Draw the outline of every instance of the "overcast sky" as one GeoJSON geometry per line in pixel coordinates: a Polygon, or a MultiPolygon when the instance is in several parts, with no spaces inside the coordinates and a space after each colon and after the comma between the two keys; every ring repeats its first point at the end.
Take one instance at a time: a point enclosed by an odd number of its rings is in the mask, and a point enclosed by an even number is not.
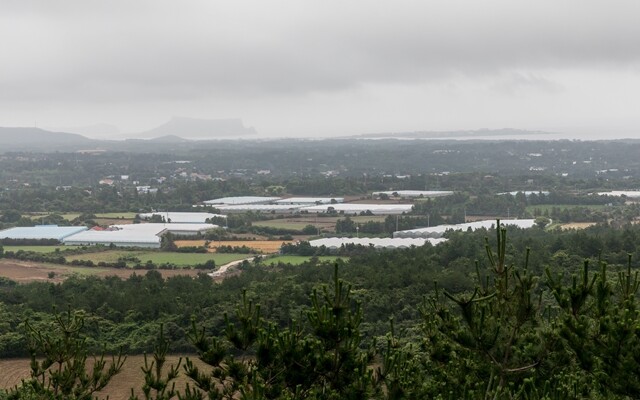
{"type": "Polygon", "coordinates": [[[93,0],[56,1],[3,0],[0,4],[0,126],[72,127],[109,122],[125,132],[145,131],[175,116],[203,118],[242,118],[246,125],[255,127],[262,136],[330,136],[350,134],[424,130],[448,130],[505,127],[566,132],[586,136],[640,136],[640,2],[636,0],[606,1],[521,1],[507,0],[485,1],[403,1],[295,0],[287,1],[93,0]]]}

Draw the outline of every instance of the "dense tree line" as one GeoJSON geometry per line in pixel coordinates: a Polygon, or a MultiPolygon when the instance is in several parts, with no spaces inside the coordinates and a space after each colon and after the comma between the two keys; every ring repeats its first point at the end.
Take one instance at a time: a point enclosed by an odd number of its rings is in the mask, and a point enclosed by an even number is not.
{"type": "MultiPolygon", "coordinates": [[[[608,266],[601,254],[593,254],[592,246],[608,243],[609,249],[634,250],[638,228],[630,227],[625,231],[610,235],[611,230],[597,228],[581,232],[508,231],[502,230],[452,235],[447,245],[383,252],[365,252],[335,267],[313,263],[300,267],[244,263],[243,274],[216,285],[208,277],[163,279],[155,272],[123,279],[72,278],[60,284],[35,283],[21,286],[3,279],[1,297],[3,353],[34,347],[34,355],[48,350],[27,338],[40,328],[74,323],[72,317],[62,321],[58,314],[49,314],[52,304],[65,305],[83,311],[85,342],[91,349],[103,343],[129,351],[144,348],[162,356],[169,348],[159,346],[155,338],[179,351],[194,350],[213,372],[205,373],[186,360],[184,372],[195,386],[182,394],[184,399],[196,399],[203,394],[211,399],[248,395],[259,398],[417,398],[536,398],[563,399],[600,398],[615,399],[636,398],[640,392],[635,376],[640,373],[638,293],[640,282],[629,254],[624,261],[612,256],[608,266]],[[549,258],[559,240],[583,251],[569,256],[560,248],[549,258]],[[29,315],[27,335],[21,336],[20,320],[29,315]],[[631,234],[630,241],[615,242],[631,234]]],[[[176,376],[175,370],[147,369],[145,390],[163,391],[176,376]]],[[[42,390],[34,381],[12,395],[20,397],[21,393],[42,390]]]]}

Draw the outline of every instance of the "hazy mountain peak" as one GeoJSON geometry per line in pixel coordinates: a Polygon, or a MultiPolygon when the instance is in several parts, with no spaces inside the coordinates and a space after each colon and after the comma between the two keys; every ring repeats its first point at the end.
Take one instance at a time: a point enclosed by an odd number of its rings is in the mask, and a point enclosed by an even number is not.
{"type": "Polygon", "coordinates": [[[167,122],[155,128],[138,135],[143,138],[148,138],[172,136],[191,139],[208,139],[226,137],[233,137],[249,135],[254,135],[258,132],[252,127],[245,127],[241,119],[202,119],[174,116],[167,122]]]}

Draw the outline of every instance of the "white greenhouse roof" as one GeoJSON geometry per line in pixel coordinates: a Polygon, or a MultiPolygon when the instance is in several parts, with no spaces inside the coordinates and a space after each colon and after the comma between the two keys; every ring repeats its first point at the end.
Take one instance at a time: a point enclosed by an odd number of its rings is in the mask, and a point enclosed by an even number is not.
{"type": "MultiPolygon", "coordinates": [[[[483,228],[488,229],[495,227],[496,223],[496,220],[486,220],[467,223],[451,225],[439,225],[432,227],[421,228],[394,232],[394,238],[437,238],[442,236],[447,230],[465,231],[469,229],[474,230],[483,228]]],[[[516,226],[520,228],[532,228],[535,224],[534,219],[508,219],[500,221],[503,226],[516,226]]]]}
{"type": "Polygon", "coordinates": [[[438,239],[428,238],[356,238],[335,237],[313,240],[309,242],[312,247],[319,247],[324,246],[330,249],[339,249],[341,246],[351,244],[367,246],[372,246],[379,249],[383,248],[388,249],[393,249],[408,248],[412,246],[421,246],[428,242],[434,245],[438,244],[447,240],[442,238],[438,239]]]}
{"type": "Polygon", "coordinates": [[[64,240],[65,244],[103,244],[107,245],[111,243],[118,245],[143,246],[154,246],[160,244],[162,234],[169,232],[180,234],[195,234],[219,227],[213,224],[203,224],[189,223],[185,224],[175,223],[168,224],[160,223],[143,223],[139,224],[111,225],[108,230],[88,230],[68,237],[64,240]]]}
{"type": "Polygon", "coordinates": [[[438,197],[447,196],[455,193],[452,191],[437,191],[405,190],[399,190],[395,191],[391,190],[389,191],[380,191],[371,193],[374,196],[380,196],[381,194],[385,194],[392,197],[395,192],[401,197],[438,197]]]}
{"type": "Polygon", "coordinates": [[[618,197],[625,196],[629,198],[639,198],[640,196],[640,191],[632,190],[630,191],[620,191],[602,192],[596,193],[599,195],[603,195],[614,196],[618,197]]]}
{"type": "Polygon", "coordinates": [[[334,200],[338,203],[342,203],[345,199],[342,197],[289,197],[291,198],[286,198],[275,201],[276,204],[288,204],[307,205],[326,204],[330,204],[334,200]]]}
{"type": "Polygon", "coordinates": [[[332,207],[337,213],[342,211],[346,214],[357,214],[369,211],[374,214],[379,215],[384,215],[408,213],[412,210],[412,204],[366,204],[344,203],[339,204],[323,205],[305,207],[301,210],[312,212],[327,212],[329,207],[332,207]]]}
{"type": "Polygon", "coordinates": [[[164,218],[166,222],[175,223],[187,223],[191,224],[196,223],[205,223],[207,219],[216,218],[226,218],[226,216],[221,214],[206,213],[190,212],[155,212],[151,213],[143,213],[139,214],[140,218],[145,219],[151,219],[155,215],[159,215],[164,218]]]}
{"type": "Polygon", "coordinates": [[[40,226],[28,227],[16,227],[0,231],[0,239],[31,239],[36,240],[40,239],[55,240],[60,240],[60,241],[69,236],[87,230],[87,227],[83,226],[68,226],[46,225],[38,225],[40,226]]]}
{"type": "Polygon", "coordinates": [[[526,197],[528,197],[535,194],[536,195],[541,195],[539,194],[545,195],[549,195],[549,191],[510,191],[512,192],[508,192],[498,193],[498,195],[502,195],[509,194],[513,196],[515,196],[519,193],[523,193],[526,197]]]}
{"type": "Polygon", "coordinates": [[[275,204],[246,204],[242,205],[225,205],[217,206],[216,208],[224,212],[235,212],[256,211],[269,212],[274,211],[279,212],[290,211],[292,212],[300,209],[303,206],[297,205],[275,204]]]}
{"type": "Polygon", "coordinates": [[[280,197],[272,197],[250,196],[241,196],[237,197],[226,197],[209,200],[202,202],[207,205],[233,205],[269,203],[281,199],[280,197]]]}

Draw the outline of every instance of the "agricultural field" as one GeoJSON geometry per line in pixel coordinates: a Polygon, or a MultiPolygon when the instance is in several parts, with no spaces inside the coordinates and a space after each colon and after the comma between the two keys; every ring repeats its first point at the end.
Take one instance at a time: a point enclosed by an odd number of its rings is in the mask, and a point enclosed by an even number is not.
{"type": "MultiPolygon", "coordinates": [[[[111,221],[134,220],[136,213],[130,212],[112,212],[110,213],[101,213],[93,214],[96,216],[95,220],[106,220],[111,221]]],[[[59,213],[53,212],[47,213],[32,213],[27,216],[34,221],[52,214],[58,214],[67,221],[71,221],[79,217],[82,214],[79,212],[59,213]]],[[[117,223],[123,223],[122,221],[117,223]]]]}
{"type": "MultiPolygon", "coordinates": [[[[297,217],[259,221],[252,222],[252,225],[270,227],[280,229],[302,230],[306,225],[311,225],[326,231],[331,231],[335,230],[335,224],[338,219],[343,219],[347,216],[330,217],[302,216],[301,217],[297,217]]],[[[374,215],[369,216],[349,216],[355,223],[364,223],[368,221],[381,222],[385,221],[386,216],[374,215]]]]}
{"type": "MultiPolygon", "coordinates": [[[[132,387],[140,398],[145,398],[140,389],[144,383],[144,378],[141,368],[144,364],[144,356],[140,355],[131,355],[127,357],[122,369],[103,390],[97,393],[98,398],[108,398],[111,400],[129,400],[132,387]]],[[[0,360],[0,371],[4,371],[0,376],[0,389],[8,389],[20,384],[21,380],[29,377],[29,359],[10,359],[8,360],[0,360]]],[[[176,380],[176,389],[182,390],[189,380],[184,374],[181,367],[179,376],[176,380]]],[[[201,361],[196,356],[188,355],[194,364],[205,371],[208,371],[208,366],[201,361]]],[[[180,358],[179,354],[167,356],[165,367],[177,364],[180,358]]],[[[106,359],[110,362],[110,357],[106,359]]]]}
{"type": "MultiPolygon", "coordinates": [[[[214,260],[217,266],[248,257],[244,254],[227,254],[205,253],[178,253],[154,251],[147,251],[109,250],[100,252],[68,256],[66,259],[69,263],[75,260],[91,261],[95,264],[101,262],[112,263],[116,262],[122,257],[138,258],[142,264],[150,261],[156,264],[172,263],[180,267],[190,267],[198,264],[202,264],[210,260],[214,260]]],[[[128,262],[129,266],[135,265],[135,262],[128,262]]]]}
{"type": "MultiPolygon", "coordinates": [[[[265,259],[261,262],[266,265],[275,265],[281,263],[296,265],[302,264],[313,257],[305,256],[285,255],[287,256],[278,256],[271,258],[265,259]]],[[[318,259],[322,262],[334,262],[338,259],[348,260],[348,258],[341,257],[335,256],[319,256],[318,259]]]]}
{"type": "MultiPolygon", "coordinates": [[[[74,266],[33,262],[2,259],[0,262],[0,276],[7,278],[20,283],[24,283],[36,281],[61,282],[66,278],[73,275],[106,277],[107,276],[117,276],[123,279],[126,279],[135,273],[141,275],[146,274],[146,270],[121,269],[111,268],[74,266]]],[[[165,278],[181,275],[195,276],[204,271],[193,269],[182,268],[171,270],[161,269],[157,270],[165,278]]]]}
{"type": "MultiPolygon", "coordinates": [[[[244,240],[240,241],[211,241],[208,248],[210,252],[215,252],[215,249],[220,246],[225,246],[240,247],[245,246],[266,254],[279,252],[280,249],[283,243],[291,243],[294,241],[289,241],[277,240],[273,241],[261,240],[244,240]]],[[[181,241],[175,241],[176,246],[181,247],[189,247],[193,246],[198,247],[204,246],[205,242],[204,240],[189,240],[181,241]]]]}
{"type": "MultiPolygon", "coordinates": [[[[54,212],[50,212],[52,213],[31,213],[25,216],[32,220],[36,221],[49,215],[54,214],[58,214],[54,212]]],[[[60,213],[59,215],[66,220],[70,221],[80,216],[82,214],[80,213],[60,213]]]]}
{"type": "Polygon", "coordinates": [[[37,246],[39,245],[24,245],[26,246],[19,245],[15,246],[11,245],[3,245],[4,251],[9,251],[16,252],[21,250],[24,251],[28,251],[40,253],[53,253],[58,249],[61,251],[68,249],[76,249],[78,246],[53,245],[37,246]]]}
{"type": "Polygon", "coordinates": [[[132,212],[112,212],[110,213],[99,213],[95,214],[96,218],[117,219],[134,219],[136,215],[136,213],[132,212]]]}

